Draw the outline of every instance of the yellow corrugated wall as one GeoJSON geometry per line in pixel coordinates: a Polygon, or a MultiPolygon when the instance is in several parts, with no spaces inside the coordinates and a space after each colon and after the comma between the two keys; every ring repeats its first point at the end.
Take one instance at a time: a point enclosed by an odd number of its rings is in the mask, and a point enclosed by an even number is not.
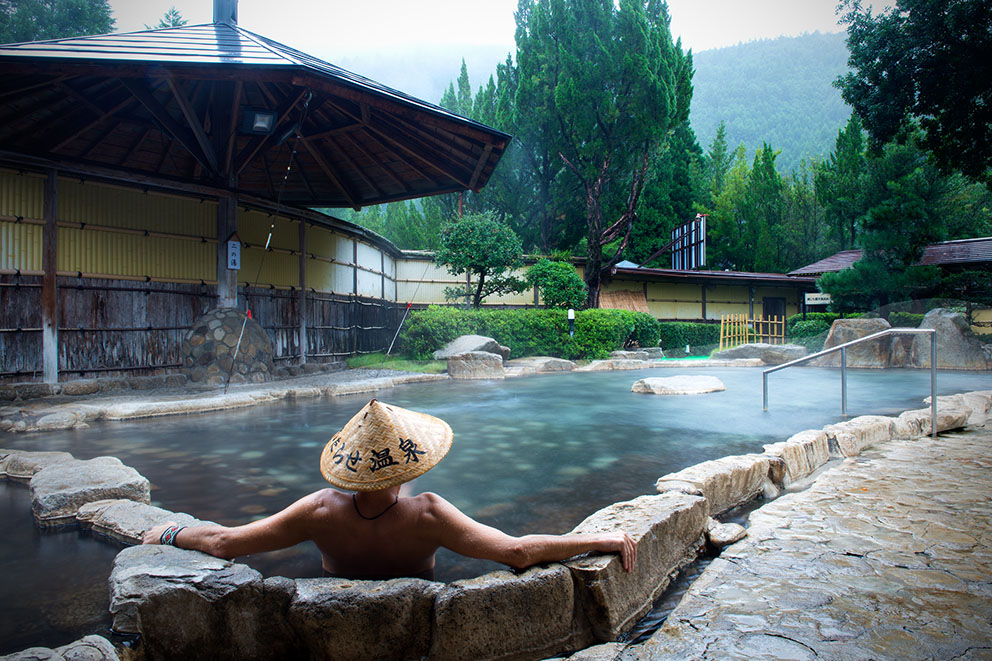
{"type": "Polygon", "coordinates": [[[147,277],[159,279],[198,280],[212,281],[216,279],[216,244],[178,239],[144,237],[139,235],[117,234],[84,229],[60,228],[58,238],[58,270],[98,274],[147,277]]]}
{"type": "Polygon", "coordinates": [[[43,199],[45,176],[36,174],[20,174],[8,171],[0,171],[0,215],[20,216],[26,218],[43,219],[44,207],[43,199]]]}
{"type": "Polygon", "coordinates": [[[81,183],[77,180],[60,177],[58,183],[58,219],[64,221],[89,223],[115,227],[165,232],[193,236],[214,237],[216,230],[216,205],[214,201],[183,197],[92,183],[81,183]]]}
{"type": "Polygon", "coordinates": [[[9,222],[0,222],[0,269],[5,269],[27,271],[42,271],[42,252],[43,226],[9,222]]]}

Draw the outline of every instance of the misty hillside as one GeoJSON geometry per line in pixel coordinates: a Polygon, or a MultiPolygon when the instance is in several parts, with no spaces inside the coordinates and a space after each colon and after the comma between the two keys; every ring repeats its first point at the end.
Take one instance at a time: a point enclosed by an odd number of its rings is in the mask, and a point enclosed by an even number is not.
{"type": "MultiPolygon", "coordinates": [[[[748,149],[749,160],[764,141],[780,152],[776,164],[783,173],[795,168],[803,157],[824,157],[832,151],[838,130],[845,124],[850,112],[831,82],[846,71],[847,54],[844,33],[830,34],[813,33],[797,37],[783,37],[694,53],[694,92],[690,119],[701,148],[708,149],[721,119],[726,122],[728,143],[731,149],[743,142],[748,149]]],[[[393,52],[386,54],[338,59],[335,64],[432,103],[438,103],[446,87],[457,78],[463,56],[466,61],[473,91],[484,84],[507,55],[499,47],[481,46],[468,49],[449,46],[439,46],[414,53],[393,52]]]]}
{"type": "Polygon", "coordinates": [[[728,145],[732,148],[744,142],[750,156],[765,142],[781,152],[776,161],[779,171],[786,172],[798,166],[801,159],[808,156],[823,157],[832,152],[838,131],[846,122],[851,111],[831,82],[847,70],[846,35],[813,33],[797,37],[783,37],[694,53],[694,91],[690,119],[700,145],[705,149],[711,144],[721,119],[726,123],[728,145]]]}

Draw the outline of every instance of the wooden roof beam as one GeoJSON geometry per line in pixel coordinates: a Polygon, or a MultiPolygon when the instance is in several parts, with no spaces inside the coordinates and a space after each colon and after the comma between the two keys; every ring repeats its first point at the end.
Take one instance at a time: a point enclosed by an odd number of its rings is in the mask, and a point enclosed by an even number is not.
{"type": "MultiPolygon", "coordinates": [[[[412,157],[420,161],[445,177],[461,185],[466,189],[469,189],[468,179],[450,169],[439,165],[422,153],[431,152],[441,160],[445,157],[438,153],[431,147],[412,135],[409,136],[419,149],[415,149],[373,123],[367,126],[367,130],[373,131],[385,140],[392,142],[394,146],[412,157]]],[[[388,128],[396,130],[392,125],[388,128]]]]}
{"type": "Polygon", "coordinates": [[[45,151],[52,152],[57,152],[67,144],[78,137],[87,130],[107,120],[137,101],[132,97],[127,97],[110,109],[103,112],[98,119],[73,131],[64,138],[59,139],[57,143],[50,147],[45,148],[45,151]]]}
{"type": "Polygon", "coordinates": [[[346,162],[350,168],[352,168],[366,184],[375,191],[378,196],[383,197],[385,196],[384,192],[373,182],[357,164],[331,137],[325,138],[346,162]]]}
{"type": "Polygon", "coordinates": [[[191,132],[181,125],[170,115],[166,109],[142,83],[131,79],[119,79],[122,85],[134,95],[168,133],[177,141],[202,165],[209,167],[210,162],[200,148],[196,138],[191,132]]]}
{"type": "Polygon", "coordinates": [[[361,205],[356,202],[356,196],[342,183],[341,179],[331,166],[326,161],[320,151],[313,146],[308,139],[300,137],[300,140],[321,169],[341,192],[345,198],[356,211],[360,210],[361,205]]]}
{"type": "Polygon", "coordinates": [[[487,144],[478,160],[477,164],[469,183],[469,189],[477,193],[481,190],[481,187],[477,187],[478,181],[484,167],[488,162],[491,153],[493,148],[492,144],[487,144]]]}
{"type": "Polygon", "coordinates": [[[409,193],[410,190],[385,164],[379,163],[377,159],[359,142],[355,140],[348,134],[340,136],[347,140],[372,163],[378,163],[380,168],[385,174],[389,178],[395,183],[397,187],[405,193],[409,193]]]}
{"type": "Polygon", "coordinates": [[[0,92],[0,103],[9,97],[22,96],[26,93],[41,88],[60,83],[70,77],[67,75],[59,75],[43,82],[36,83],[0,92]]]}
{"type": "Polygon", "coordinates": [[[207,165],[213,173],[220,174],[216,154],[208,138],[203,124],[196,115],[193,107],[183,91],[181,85],[172,77],[168,77],[167,82],[179,106],[182,113],[207,161],[207,165]]]}
{"type": "Polygon", "coordinates": [[[117,160],[116,164],[121,167],[126,160],[128,159],[141,144],[145,139],[152,129],[149,126],[143,129],[139,129],[138,136],[128,147],[122,157],[117,160]]]}

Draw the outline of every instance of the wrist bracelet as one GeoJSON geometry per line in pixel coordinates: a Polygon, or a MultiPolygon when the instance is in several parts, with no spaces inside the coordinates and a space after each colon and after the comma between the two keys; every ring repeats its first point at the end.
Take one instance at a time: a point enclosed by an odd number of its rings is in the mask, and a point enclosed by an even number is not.
{"type": "Polygon", "coordinates": [[[167,528],[160,536],[160,544],[176,546],[175,540],[179,532],[186,528],[184,526],[174,525],[167,528]]]}

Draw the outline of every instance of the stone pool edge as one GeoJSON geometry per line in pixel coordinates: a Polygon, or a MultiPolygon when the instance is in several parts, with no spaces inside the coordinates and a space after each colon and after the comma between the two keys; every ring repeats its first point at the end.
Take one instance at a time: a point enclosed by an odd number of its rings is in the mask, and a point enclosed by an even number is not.
{"type": "MultiPolygon", "coordinates": [[[[616,556],[587,556],[573,561],[539,566],[520,572],[501,570],[476,578],[444,584],[412,579],[372,582],[320,579],[265,578],[245,565],[171,547],[133,546],[118,553],[111,577],[111,610],[116,631],[142,634],[141,654],[151,659],[170,656],[181,650],[226,658],[278,658],[290,655],[340,656],[344,649],[355,658],[410,655],[434,658],[540,658],[612,641],[644,615],[679,570],[694,559],[705,543],[714,517],[762,494],[772,495],[812,474],[832,457],[851,458],[873,444],[930,435],[930,408],[920,408],[893,417],[863,416],[819,429],[799,432],[785,441],[764,446],[762,453],[731,456],[705,462],[659,478],[657,495],[645,495],[601,509],[574,528],[573,533],[622,528],[639,541],[639,563],[632,574],[623,573],[616,556]]],[[[140,495],[108,496],[104,489],[96,498],[79,497],[75,519],[80,525],[126,543],[137,543],[148,526],[171,518],[191,526],[201,523],[191,516],[150,506],[140,495]]],[[[72,455],[0,450],[0,478],[35,484],[58,469],[72,475],[72,455]]],[[[938,397],[938,432],[985,424],[992,401],[992,390],[938,397]]]]}

